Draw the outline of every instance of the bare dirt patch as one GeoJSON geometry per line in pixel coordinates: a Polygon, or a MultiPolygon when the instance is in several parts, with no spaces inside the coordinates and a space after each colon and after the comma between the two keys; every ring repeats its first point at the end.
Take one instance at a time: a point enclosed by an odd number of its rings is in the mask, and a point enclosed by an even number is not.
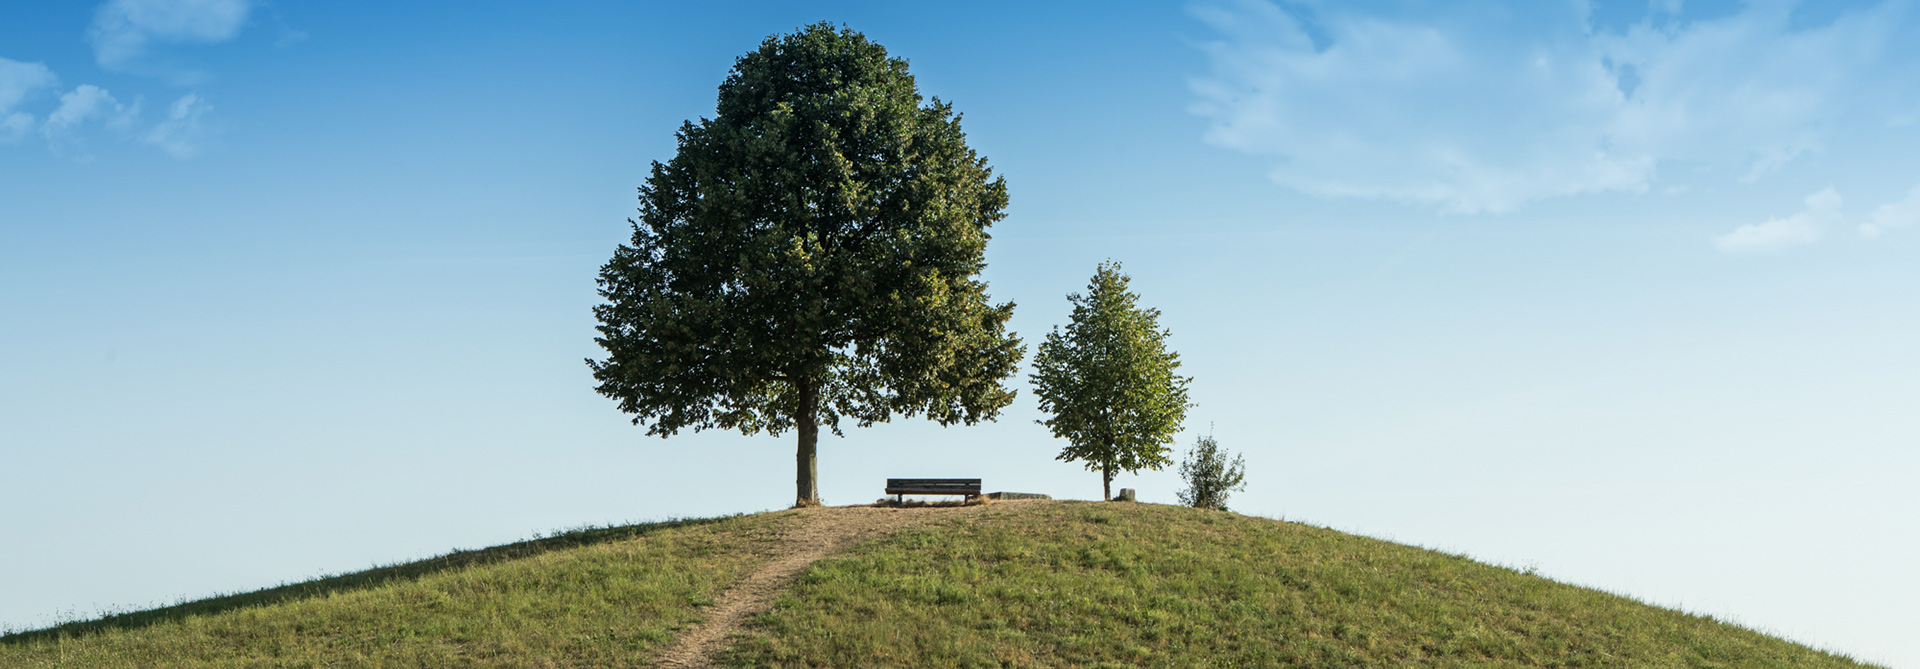
{"type": "Polygon", "coordinates": [[[793,514],[798,519],[772,540],[769,559],[722,594],[706,612],[706,619],[686,629],[658,658],[655,666],[684,668],[711,667],[710,657],[723,646],[729,635],[752,617],[767,610],[798,574],[813,562],[858,543],[906,528],[946,519],[1009,511],[1013,505],[1043,503],[1023,501],[964,506],[936,506],[901,508],[878,508],[870,506],[825,507],[794,509],[782,513],[793,514]]]}

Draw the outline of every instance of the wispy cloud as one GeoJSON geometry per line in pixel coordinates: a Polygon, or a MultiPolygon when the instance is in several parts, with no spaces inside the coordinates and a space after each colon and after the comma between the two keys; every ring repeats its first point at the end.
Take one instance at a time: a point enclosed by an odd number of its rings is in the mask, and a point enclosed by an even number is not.
{"type": "MultiPolygon", "coordinates": [[[[1790,247],[1814,243],[1824,238],[1828,230],[1841,227],[1845,222],[1843,201],[1836,189],[1829,187],[1806,197],[1804,210],[1786,217],[1771,219],[1763,223],[1743,225],[1724,235],[1714,238],[1714,245],[1723,252],[1738,254],[1778,251],[1790,247]]],[[[1889,231],[1912,226],[1920,222],[1920,184],[1905,194],[1903,199],[1877,207],[1857,229],[1861,237],[1868,240],[1876,239],[1889,231]]]]}
{"type": "Polygon", "coordinates": [[[168,117],[150,128],[142,138],[143,142],[160,148],[176,158],[184,159],[192,157],[199,152],[201,139],[204,133],[201,124],[201,118],[212,109],[211,105],[196,95],[190,94],[177,100],[169,109],[168,117]]]}
{"type": "MultiPolygon", "coordinates": [[[[92,159],[88,151],[89,137],[103,130],[124,140],[136,140],[184,160],[198,154],[208,134],[206,118],[213,108],[199,93],[185,94],[168,107],[164,117],[150,125],[142,117],[142,100],[138,95],[127,104],[99,85],[82,84],[59,96],[56,105],[41,118],[23,107],[39,94],[59,86],[59,78],[43,64],[0,58],[0,144],[12,144],[37,132],[54,154],[82,160],[92,159]]],[[[230,36],[245,13],[246,2],[117,0],[101,8],[102,25],[140,26],[153,34],[174,37],[183,35],[230,36]],[[116,15],[119,25],[105,19],[116,15]]],[[[130,37],[104,38],[100,25],[96,25],[96,46],[119,38],[120,49],[130,48],[130,37]]]]}
{"type": "MultiPolygon", "coordinates": [[[[206,133],[205,119],[213,107],[197,93],[185,94],[168,107],[164,117],[150,125],[141,118],[142,99],[137,95],[129,105],[101,87],[86,83],[61,96],[59,105],[41,121],[26,113],[11,110],[27,93],[52,86],[56,80],[44,66],[0,59],[0,141],[18,141],[36,126],[54,153],[86,159],[86,128],[94,125],[184,159],[198,154],[206,133]]],[[[200,73],[168,63],[156,53],[156,46],[171,44],[210,44],[232,40],[243,30],[254,5],[253,0],[109,0],[98,7],[86,35],[98,63],[107,70],[159,76],[176,84],[189,84],[204,78],[200,73]]]]}
{"type": "Polygon", "coordinates": [[[1881,236],[1884,232],[1895,229],[1908,227],[1920,222],[1920,185],[1916,185],[1902,200],[1880,206],[1872,213],[1868,222],[1861,225],[1859,231],[1864,238],[1875,239],[1881,236]]]}
{"type": "Polygon", "coordinates": [[[1836,190],[1830,187],[1806,197],[1803,211],[1784,218],[1771,219],[1763,223],[1744,225],[1713,240],[1716,247],[1723,252],[1734,254],[1770,252],[1794,246],[1813,243],[1821,239],[1826,229],[1841,223],[1843,202],[1836,190]]]}
{"type": "Polygon", "coordinates": [[[83,160],[92,159],[80,129],[91,121],[101,121],[104,126],[123,135],[132,131],[139,122],[139,106],[137,102],[132,106],[122,104],[106,90],[96,86],[83,84],[60,97],[60,104],[41,125],[41,131],[53,153],[83,160]]]}
{"type": "Polygon", "coordinates": [[[31,96],[56,84],[58,80],[47,67],[40,63],[25,63],[0,57],[0,143],[10,143],[18,141],[28,133],[35,124],[35,118],[30,114],[15,110],[19,105],[31,96]]]}
{"type": "MultiPolygon", "coordinates": [[[[87,36],[94,49],[97,62],[104,68],[117,71],[146,71],[155,69],[146,59],[153,45],[171,43],[218,43],[235,38],[244,26],[253,4],[248,0],[111,0],[98,9],[87,36]]],[[[181,78],[193,78],[193,73],[161,67],[162,72],[181,78]]]]}
{"type": "Polygon", "coordinates": [[[1221,0],[1191,10],[1220,37],[1202,46],[1211,63],[1211,73],[1193,80],[1196,113],[1211,121],[1206,141],[1234,150],[1276,157],[1270,176],[1280,184],[1320,196],[1398,199],[1463,213],[1507,211],[1544,198],[1595,192],[1644,193],[1656,182],[1660,165],[1677,161],[1724,167],[1748,180],[1759,178],[1807,153],[1821,151],[1840,116],[1871,106],[1874,96],[1899,90],[1903,70],[1884,61],[1892,29],[1905,17],[1893,2],[1846,13],[1822,26],[1791,26],[1792,3],[1755,1],[1732,15],[1695,21],[1672,15],[1679,3],[1650,7],[1648,17],[1620,32],[1592,28],[1585,2],[1392,3],[1399,13],[1385,16],[1376,3],[1308,3],[1280,6],[1264,0],[1221,0]]]}
{"type": "Polygon", "coordinates": [[[80,85],[72,91],[62,95],[60,106],[48,116],[43,126],[43,133],[51,138],[64,134],[89,120],[97,118],[111,118],[113,123],[122,126],[127,123],[129,108],[119,103],[107,90],[91,85],[80,85]]]}
{"type": "Polygon", "coordinates": [[[150,124],[142,118],[142,100],[137,97],[130,103],[124,103],[106,89],[90,84],[82,84],[58,97],[58,104],[40,121],[28,112],[12,112],[13,108],[36,91],[50,87],[58,81],[45,67],[0,59],[0,142],[18,142],[36,129],[54,154],[81,160],[90,160],[89,136],[103,130],[122,139],[133,139],[183,160],[199,154],[208,133],[204,120],[214,107],[198,94],[185,94],[168,107],[164,117],[150,124]]]}

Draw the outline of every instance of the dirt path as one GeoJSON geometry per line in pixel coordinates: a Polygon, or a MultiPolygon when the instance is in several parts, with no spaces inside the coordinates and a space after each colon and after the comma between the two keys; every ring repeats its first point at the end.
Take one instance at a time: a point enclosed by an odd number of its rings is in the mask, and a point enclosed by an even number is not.
{"type": "Polygon", "coordinates": [[[810,508],[791,511],[800,518],[774,541],[771,558],[724,592],[707,612],[705,620],[688,628],[659,656],[655,666],[682,668],[710,667],[713,653],[722,649],[729,635],[754,616],[765,611],[800,572],[817,560],[844,549],[860,541],[933,521],[987,512],[995,508],[1024,502],[998,502],[987,505],[893,509],[862,506],[810,508]]]}

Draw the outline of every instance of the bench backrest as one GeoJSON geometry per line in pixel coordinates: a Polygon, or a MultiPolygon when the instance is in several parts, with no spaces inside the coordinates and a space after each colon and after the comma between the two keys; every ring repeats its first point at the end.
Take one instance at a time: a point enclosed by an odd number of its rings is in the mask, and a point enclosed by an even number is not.
{"type": "Polygon", "coordinates": [[[960,479],[888,478],[887,483],[886,494],[939,494],[978,495],[981,487],[981,478],[960,479]]]}

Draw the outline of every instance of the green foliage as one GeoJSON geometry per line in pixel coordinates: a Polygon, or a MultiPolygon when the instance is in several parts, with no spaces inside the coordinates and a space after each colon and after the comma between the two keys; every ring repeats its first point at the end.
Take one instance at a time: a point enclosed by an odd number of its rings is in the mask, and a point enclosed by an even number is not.
{"type": "Polygon", "coordinates": [[[1071,321],[1064,332],[1056,326],[1037,350],[1032,381],[1042,409],[1054,417],[1040,422],[1069,442],[1056,459],[1067,461],[1085,460],[1087,469],[1102,472],[1104,498],[1111,499],[1111,478],[1119,470],[1159,469],[1169,463],[1170,445],[1189,408],[1187,389],[1191,379],[1174,374],[1180,364],[1177,353],[1165,349],[1167,331],[1158,327],[1159,310],[1137,306],[1138,296],[1128,290],[1129,277],[1120,272],[1120,264],[1109,261],[1098,266],[1086,295],[1069,294],[1073,307],[1071,321]]]}
{"type": "Polygon", "coordinates": [[[814,565],[723,659],[736,667],[1595,667],[1858,667],[1853,661],[1721,622],[1454,556],[1303,525],[1161,504],[1115,505],[1063,502],[996,503],[965,522],[902,532],[814,565]]]}
{"type": "Polygon", "coordinates": [[[1235,454],[1230,461],[1212,436],[1200,436],[1186,459],[1180,464],[1179,471],[1188,488],[1177,493],[1180,502],[1187,506],[1224,511],[1229,510],[1226,503],[1231,492],[1245,490],[1243,457],[1235,454]]]}
{"type": "Polygon", "coordinates": [[[605,304],[594,308],[606,360],[588,360],[600,391],[654,435],[668,436],[683,428],[799,433],[799,503],[818,502],[811,458],[819,422],[838,433],[841,416],[865,425],[920,413],[943,424],[992,420],[1014,397],[1001,383],[1013,374],[1024,347],[1004,329],[1014,304],[991,305],[981,280],[988,227],[1005,216],[1006,185],[966,143],[958,114],[938,98],[924,104],[906,64],[860,34],[823,23],[769,39],[738,61],[720,88],[716,117],[682,125],[677,155],[666,164],[653,163],[631,238],[602,269],[598,281],[605,304]]]}
{"type": "Polygon", "coordinates": [[[769,541],[787,528],[791,513],[584,530],[553,537],[269,589],[0,637],[0,667],[322,667],[355,666],[479,667],[637,667],[650,665],[653,656],[725,589],[762,560],[769,541]]]}

